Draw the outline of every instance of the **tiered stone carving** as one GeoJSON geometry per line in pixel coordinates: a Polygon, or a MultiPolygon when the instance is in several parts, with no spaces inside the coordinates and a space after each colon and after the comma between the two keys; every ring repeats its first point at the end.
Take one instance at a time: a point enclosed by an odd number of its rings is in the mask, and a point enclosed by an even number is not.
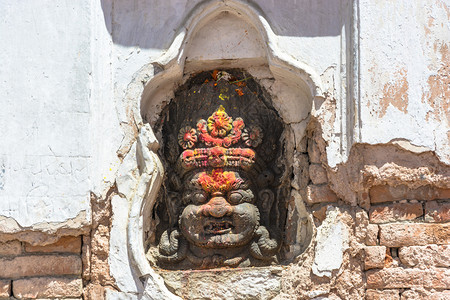
{"type": "MultiPolygon", "coordinates": [[[[227,267],[268,265],[277,262],[282,240],[280,221],[279,202],[275,194],[280,184],[280,174],[275,174],[276,156],[280,149],[279,135],[283,128],[275,113],[258,100],[255,95],[249,95],[253,105],[261,107],[253,107],[250,113],[262,113],[248,127],[242,117],[229,115],[224,105],[238,111],[236,105],[243,105],[242,91],[222,104],[220,98],[207,100],[208,108],[217,103],[216,110],[206,119],[202,118],[195,122],[189,122],[193,118],[189,114],[201,114],[201,110],[194,111],[174,109],[167,114],[175,114],[175,120],[166,119],[162,133],[170,134],[166,139],[163,156],[167,157],[168,169],[166,187],[161,196],[159,242],[149,253],[149,258],[161,267],[170,269],[227,267]],[[266,132],[261,128],[266,128],[275,126],[265,139],[266,132]],[[177,124],[181,125],[177,133],[173,132],[177,124]],[[182,114],[187,121],[180,122],[182,114]]],[[[210,91],[205,91],[205,95],[214,97],[218,88],[222,91],[229,90],[229,81],[223,80],[209,85],[210,91]]],[[[182,105],[190,108],[189,96],[187,102],[182,105]]]]}

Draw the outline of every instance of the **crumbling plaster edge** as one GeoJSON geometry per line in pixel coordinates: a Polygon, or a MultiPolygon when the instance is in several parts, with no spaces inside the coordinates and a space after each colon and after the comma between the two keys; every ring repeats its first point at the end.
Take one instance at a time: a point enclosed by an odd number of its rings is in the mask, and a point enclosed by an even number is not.
{"type": "Polygon", "coordinates": [[[80,211],[76,217],[67,219],[63,222],[43,222],[24,227],[19,224],[14,218],[8,217],[0,216],[0,242],[5,242],[13,240],[17,240],[29,243],[32,245],[39,245],[44,246],[55,242],[63,236],[76,236],[88,234],[91,228],[91,211],[80,211]]]}

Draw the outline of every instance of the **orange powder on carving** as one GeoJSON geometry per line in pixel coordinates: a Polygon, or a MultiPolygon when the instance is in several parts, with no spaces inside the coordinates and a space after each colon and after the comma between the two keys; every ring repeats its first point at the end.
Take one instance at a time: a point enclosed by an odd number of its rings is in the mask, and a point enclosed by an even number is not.
{"type": "Polygon", "coordinates": [[[232,189],[233,185],[236,181],[235,172],[225,172],[221,169],[214,169],[213,171],[208,173],[206,172],[202,172],[199,177],[198,181],[202,187],[204,191],[211,193],[216,192],[226,192],[232,189]]]}

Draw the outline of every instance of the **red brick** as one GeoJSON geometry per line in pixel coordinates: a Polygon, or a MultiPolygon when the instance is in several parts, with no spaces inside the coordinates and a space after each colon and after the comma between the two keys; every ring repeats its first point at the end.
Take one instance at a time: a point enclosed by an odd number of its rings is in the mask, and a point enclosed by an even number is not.
{"type": "Polygon", "coordinates": [[[76,237],[70,236],[60,238],[56,243],[55,243],[44,246],[35,246],[28,244],[25,245],[25,252],[38,252],[47,253],[51,252],[62,253],[80,253],[81,249],[81,236],[76,237]]]}
{"type": "Polygon", "coordinates": [[[372,290],[368,289],[370,290],[366,290],[366,295],[365,299],[368,300],[396,300],[400,299],[399,292],[399,290],[391,289],[393,290],[372,290]]]}
{"type": "Polygon", "coordinates": [[[380,225],[380,244],[389,247],[396,247],[433,244],[448,244],[450,241],[450,223],[444,224],[411,223],[397,223],[393,224],[384,224],[380,225]]]}
{"type": "Polygon", "coordinates": [[[401,247],[398,252],[400,261],[405,265],[411,267],[418,265],[428,266],[445,267],[450,267],[450,245],[428,245],[426,246],[415,246],[401,247]]]}
{"type": "Polygon", "coordinates": [[[367,285],[368,288],[377,289],[404,288],[419,287],[439,289],[449,288],[450,284],[450,269],[443,268],[427,269],[420,269],[416,268],[412,269],[406,269],[399,267],[394,268],[376,269],[366,271],[367,285]]]}
{"type": "Polygon", "coordinates": [[[0,256],[16,256],[22,253],[22,246],[20,242],[18,241],[9,241],[11,242],[0,243],[0,256]]]}
{"type": "Polygon", "coordinates": [[[91,249],[90,245],[91,239],[90,241],[90,236],[83,236],[83,243],[82,256],[81,254],[82,260],[83,269],[82,272],[82,278],[85,280],[90,280],[91,278],[91,249]]]}
{"type": "Polygon", "coordinates": [[[98,284],[90,284],[86,286],[86,287],[83,295],[85,300],[92,300],[105,299],[105,291],[106,293],[105,287],[98,284]]]}
{"type": "Polygon", "coordinates": [[[377,245],[378,241],[379,226],[375,224],[369,224],[367,227],[367,233],[365,241],[367,246],[373,246],[377,245]]]}
{"type": "Polygon", "coordinates": [[[436,269],[430,268],[432,269],[426,269],[426,271],[424,275],[424,287],[428,288],[441,289],[448,289],[450,286],[450,269],[444,268],[434,268],[436,269]]]}
{"type": "Polygon", "coordinates": [[[330,206],[326,205],[318,209],[312,211],[313,216],[319,220],[321,222],[325,219],[327,210],[327,208],[330,206]]]}
{"type": "Polygon", "coordinates": [[[367,284],[368,288],[382,289],[391,288],[407,288],[421,286],[423,285],[424,277],[424,271],[417,269],[405,269],[396,267],[398,268],[390,268],[370,270],[366,272],[367,284]]]}
{"type": "Polygon", "coordinates": [[[394,186],[396,187],[385,185],[379,185],[371,188],[369,192],[370,198],[371,203],[376,203],[389,202],[407,199],[410,200],[428,200],[446,199],[450,198],[450,189],[443,189],[434,187],[429,185],[420,187],[416,189],[411,189],[404,185],[394,186]]]}
{"type": "Polygon", "coordinates": [[[401,300],[439,300],[450,299],[450,290],[447,290],[439,292],[434,291],[418,290],[407,290],[402,293],[402,297],[401,300]]]}
{"type": "Polygon", "coordinates": [[[368,246],[370,247],[365,247],[365,259],[364,263],[365,267],[366,270],[376,268],[383,268],[385,263],[385,261],[386,247],[382,246],[368,246]]]}
{"type": "Polygon", "coordinates": [[[336,195],[328,186],[329,185],[322,185],[318,186],[314,185],[309,185],[307,188],[307,195],[306,200],[308,204],[320,203],[331,202],[337,202],[338,199],[336,195]]]}
{"type": "Polygon", "coordinates": [[[27,256],[17,257],[10,259],[4,258],[0,259],[0,278],[16,278],[28,276],[67,275],[80,275],[82,266],[80,257],[75,255],[67,256],[35,255],[33,256],[27,256]]]}
{"type": "Polygon", "coordinates": [[[426,202],[425,207],[425,221],[430,222],[449,222],[450,220],[450,202],[446,201],[447,202],[440,202],[432,201],[430,202],[426,202]]]}
{"type": "Polygon", "coordinates": [[[383,205],[370,208],[369,217],[371,223],[385,223],[398,221],[402,221],[413,220],[423,215],[423,211],[422,204],[418,203],[397,203],[395,204],[383,205]]]}
{"type": "Polygon", "coordinates": [[[311,163],[320,163],[320,157],[321,155],[320,150],[316,142],[314,142],[311,138],[308,142],[308,152],[309,158],[311,163]]]}
{"type": "Polygon", "coordinates": [[[82,294],[82,279],[58,278],[29,278],[27,279],[21,279],[13,281],[13,293],[16,298],[39,298],[76,297],[80,297],[82,294]]]}
{"type": "Polygon", "coordinates": [[[10,297],[11,293],[11,280],[0,280],[0,298],[6,298],[10,297]]]}
{"type": "Polygon", "coordinates": [[[326,170],[319,164],[311,164],[309,167],[309,172],[310,178],[313,183],[313,184],[317,185],[326,183],[328,180],[326,170]]]}

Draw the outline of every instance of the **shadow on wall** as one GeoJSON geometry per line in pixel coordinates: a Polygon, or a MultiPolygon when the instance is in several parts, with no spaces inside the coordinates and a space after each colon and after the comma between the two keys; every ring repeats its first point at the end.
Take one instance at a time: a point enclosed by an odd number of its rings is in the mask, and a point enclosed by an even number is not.
{"type": "MultiPolygon", "coordinates": [[[[163,1],[157,0],[132,0],[128,1],[102,0],[101,2],[105,23],[114,43],[125,46],[136,46],[147,49],[151,48],[162,49],[168,48],[173,40],[179,28],[197,7],[211,1],[189,0],[167,0],[163,1]]],[[[351,0],[332,1],[326,0],[288,0],[284,1],[268,0],[258,1],[243,1],[265,13],[265,17],[271,25],[274,32],[280,36],[312,37],[321,36],[339,36],[343,26],[350,22],[351,0]]]]}

